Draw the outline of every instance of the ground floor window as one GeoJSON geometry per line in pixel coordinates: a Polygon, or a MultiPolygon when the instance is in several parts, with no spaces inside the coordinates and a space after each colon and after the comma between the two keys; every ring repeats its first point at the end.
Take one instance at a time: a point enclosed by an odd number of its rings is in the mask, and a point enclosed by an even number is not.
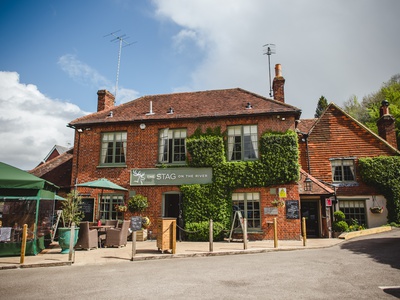
{"type": "Polygon", "coordinates": [[[247,226],[249,231],[256,229],[261,229],[260,201],[260,193],[233,193],[232,195],[233,207],[234,211],[239,210],[241,211],[243,217],[247,219],[247,226]]]}
{"type": "Polygon", "coordinates": [[[351,226],[352,222],[352,219],[357,220],[358,224],[361,225],[366,225],[366,215],[365,204],[365,200],[339,200],[339,209],[345,214],[346,220],[351,226]]]}
{"type": "Polygon", "coordinates": [[[119,205],[123,205],[124,203],[124,197],[123,195],[111,194],[106,194],[102,196],[100,203],[100,219],[103,220],[123,220],[123,212],[120,212],[116,210],[116,206],[119,205]]]}

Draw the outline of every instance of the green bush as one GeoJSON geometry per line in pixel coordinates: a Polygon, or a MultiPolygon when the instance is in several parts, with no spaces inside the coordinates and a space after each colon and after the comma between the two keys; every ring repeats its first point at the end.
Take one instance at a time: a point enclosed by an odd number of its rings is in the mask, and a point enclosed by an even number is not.
{"type": "Polygon", "coordinates": [[[338,221],[333,223],[333,230],[336,232],[344,232],[348,231],[349,227],[347,223],[344,221],[338,221]]]}
{"type": "MultiPolygon", "coordinates": [[[[184,230],[188,231],[188,240],[191,241],[209,241],[209,222],[207,221],[202,221],[204,222],[191,223],[187,223],[184,230]]],[[[213,240],[215,241],[219,241],[223,240],[224,236],[224,227],[221,223],[217,222],[213,222],[213,240]]]]}
{"type": "Polygon", "coordinates": [[[334,220],[338,222],[339,221],[345,221],[345,214],[341,211],[340,210],[335,212],[334,213],[334,220]]]}
{"type": "Polygon", "coordinates": [[[136,195],[131,197],[128,201],[128,208],[130,212],[137,212],[139,213],[145,210],[148,206],[148,202],[147,197],[146,197],[142,195],[138,194],[136,195]]]}

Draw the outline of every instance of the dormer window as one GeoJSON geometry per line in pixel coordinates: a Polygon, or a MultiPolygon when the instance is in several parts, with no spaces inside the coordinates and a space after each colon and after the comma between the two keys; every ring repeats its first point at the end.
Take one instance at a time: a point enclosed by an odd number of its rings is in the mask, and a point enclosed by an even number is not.
{"type": "Polygon", "coordinates": [[[333,182],[354,182],[356,178],[355,175],[355,159],[353,158],[340,158],[338,159],[330,159],[331,163],[332,171],[332,178],[333,182]]]}

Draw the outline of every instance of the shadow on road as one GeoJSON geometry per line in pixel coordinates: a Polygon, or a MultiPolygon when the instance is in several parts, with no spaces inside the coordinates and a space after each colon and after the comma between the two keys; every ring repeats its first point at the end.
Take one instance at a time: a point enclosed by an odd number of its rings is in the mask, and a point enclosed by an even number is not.
{"type": "Polygon", "coordinates": [[[341,245],[341,249],[349,250],[355,253],[366,254],[376,262],[389,265],[393,268],[400,269],[400,259],[399,255],[400,251],[400,239],[397,233],[395,236],[393,233],[393,237],[391,236],[380,237],[380,235],[376,236],[373,235],[366,238],[359,239],[355,240],[351,240],[341,245]]]}

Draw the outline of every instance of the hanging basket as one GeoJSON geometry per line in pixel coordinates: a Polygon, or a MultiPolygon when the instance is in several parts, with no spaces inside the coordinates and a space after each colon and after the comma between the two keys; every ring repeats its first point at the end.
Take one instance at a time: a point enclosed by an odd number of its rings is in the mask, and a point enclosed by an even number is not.
{"type": "Polygon", "coordinates": [[[371,213],[378,214],[384,213],[383,212],[383,207],[370,207],[370,209],[371,213]]]}

